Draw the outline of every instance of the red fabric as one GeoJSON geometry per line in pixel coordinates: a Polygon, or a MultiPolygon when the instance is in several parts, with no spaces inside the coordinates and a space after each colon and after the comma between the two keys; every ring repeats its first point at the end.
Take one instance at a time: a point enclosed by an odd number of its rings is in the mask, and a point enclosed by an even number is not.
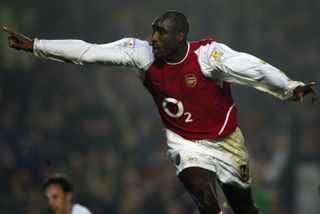
{"type": "Polygon", "coordinates": [[[213,40],[200,40],[202,41],[190,42],[190,49],[186,59],[182,62],[178,64],[169,64],[157,59],[147,71],[144,83],[145,86],[153,96],[163,123],[166,128],[183,137],[190,140],[215,139],[226,136],[232,132],[237,126],[237,112],[231,95],[230,84],[225,82],[222,87],[215,81],[204,76],[200,68],[195,51],[201,46],[213,42],[213,40]],[[225,121],[229,110],[229,115],[226,124],[225,121]],[[226,127],[222,130],[223,125],[226,127]],[[170,98],[165,102],[166,98],[170,98]],[[179,101],[182,103],[177,103],[179,101]]]}

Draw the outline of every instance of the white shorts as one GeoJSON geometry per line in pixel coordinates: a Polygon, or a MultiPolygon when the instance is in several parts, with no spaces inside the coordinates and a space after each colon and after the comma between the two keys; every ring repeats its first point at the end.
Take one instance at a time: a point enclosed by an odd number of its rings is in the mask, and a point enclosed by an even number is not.
{"type": "Polygon", "coordinates": [[[215,172],[219,180],[223,183],[229,184],[243,188],[248,188],[251,184],[251,179],[249,173],[249,156],[245,146],[244,139],[241,131],[238,127],[228,136],[220,139],[210,140],[187,140],[171,131],[166,128],[167,141],[169,149],[168,150],[168,154],[175,165],[178,174],[183,170],[190,167],[200,167],[215,172]]]}

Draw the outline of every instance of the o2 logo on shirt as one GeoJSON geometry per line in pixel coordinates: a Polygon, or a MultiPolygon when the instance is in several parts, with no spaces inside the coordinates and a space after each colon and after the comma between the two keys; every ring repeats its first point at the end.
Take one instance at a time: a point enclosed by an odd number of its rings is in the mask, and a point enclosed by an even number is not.
{"type": "Polygon", "coordinates": [[[165,98],[162,103],[163,108],[166,114],[174,118],[179,118],[183,116],[185,116],[185,123],[193,122],[192,115],[190,112],[184,112],[184,107],[181,101],[179,101],[174,98],[165,98]]]}

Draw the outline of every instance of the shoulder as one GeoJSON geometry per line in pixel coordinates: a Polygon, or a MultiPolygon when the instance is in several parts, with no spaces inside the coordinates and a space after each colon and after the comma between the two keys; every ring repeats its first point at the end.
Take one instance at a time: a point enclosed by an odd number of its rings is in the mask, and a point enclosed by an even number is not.
{"type": "Polygon", "coordinates": [[[201,39],[203,40],[191,41],[189,42],[191,50],[195,51],[202,47],[207,46],[213,43],[215,43],[215,40],[213,39],[201,39]]]}
{"type": "Polygon", "coordinates": [[[144,49],[149,51],[151,50],[152,52],[152,48],[148,41],[139,39],[138,38],[134,38],[128,37],[130,38],[123,38],[117,41],[106,44],[106,46],[118,46],[122,48],[135,49],[144,49]]]}
{"type": "Polygon", "coordinates": [[[203,46],[209,44],[213,43],[214,41],[215,43],[215,40],[210,38],[206,38],[208,39],[203,39],[195,41],[191,41],[190,44],[193,45],[203,46]]]}
{"type": "Polygon", "coordinates": [[[145,70],[151,65],[154,60],[154,57],[152,47],[149,43],[148,41],[142,40],[135,38],[128,38],[124,39],[124,46],[129,49],[133,49],[134,58],[136,61],[137,67],[140,69],[145,70]]]}
{"type": "Polygon", "coordinates": [[[87,208],[79,204],[74,204],[72,208],[71,214],[92,214],[90,210],[87,208]]]}
{"type": "Polygon", "coordinates": [[[124,60],[128,60],[127,59],[131,60],[134,65],[139,69],[144,70],[154,61],[154,57],[153,53],[152,48],[148,41],[139,39],[137,38],[124,38],[119,40],[105,45],[106,47],[110,46],[112,47],[116,47],[120,49],[121,53],[124,57],[124,60]]]}
{"type": "Polygon", "coordinates": [[[220,56],[218,55],[221,54],[229,47],[226,46],[222,43],[220,43],[213,39],[203,39],[201,40],[190,42],[191,47],[193,47],[193,51],[197,54],[198,58],[202,60],[211,60],[220,56]]]}
{"type": "Polygon", "coordinates": [[[205,76],[210,77],[213,70],[219,70],[227,58],[228,58],[234,54],[235,52],[225,44],[218,42],[212,39],[204,39],[206,40],[201,40],[196,42],[197,44],[196,48],[194,52],[196,53],[201,70],[204,74],[205,76]]]}
{"type": "Polygon", "coordinates": [[[124,46],[130,48],[143,48],[148,50],[152,49],[152,48],[148,41],[139,39],[137,38],[124,38],[123,40],[122,38],[123,44],[124,46]]]}
{"type": "Polygon", "coordinates": [[[223,58],[224,58],[228,55],[236,53],[237,52],[233,50],[228,46],[223,43],[218,42],[212,39],[205,39],[203,40],[197,41],[198,45],[198,47],[195,51],[195,52],[198,56],[198,58],[200,58],[203,60],[209,60],[210,62],[214,62],[216,63],[221,62],[223,58]]]}
{"type": "Polygon", "coordinates": [[[109,43],[103,44],[99,46],[106,47],[117,47],[128,50],[144,50],[144,51],[152,53],[152,48],[148,41],[143,40],[136,38],[122,38],[122,39],[109,43]]]}

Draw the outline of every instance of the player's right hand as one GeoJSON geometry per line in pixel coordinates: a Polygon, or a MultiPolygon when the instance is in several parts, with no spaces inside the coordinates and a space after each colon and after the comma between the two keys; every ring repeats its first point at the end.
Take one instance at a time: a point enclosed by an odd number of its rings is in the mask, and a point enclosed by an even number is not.
{"type": "Polygon", "coordinates": [[[10,49],[11,48],[17,49],[18,50],[22,50],[30,52],[33,52],[33,48],[34,40],[31,39],[23,35],[17,33],[8,28],[3,26],[4,27],[2,27],[5,32],[9,34],[8,41],[10,49]]]}

